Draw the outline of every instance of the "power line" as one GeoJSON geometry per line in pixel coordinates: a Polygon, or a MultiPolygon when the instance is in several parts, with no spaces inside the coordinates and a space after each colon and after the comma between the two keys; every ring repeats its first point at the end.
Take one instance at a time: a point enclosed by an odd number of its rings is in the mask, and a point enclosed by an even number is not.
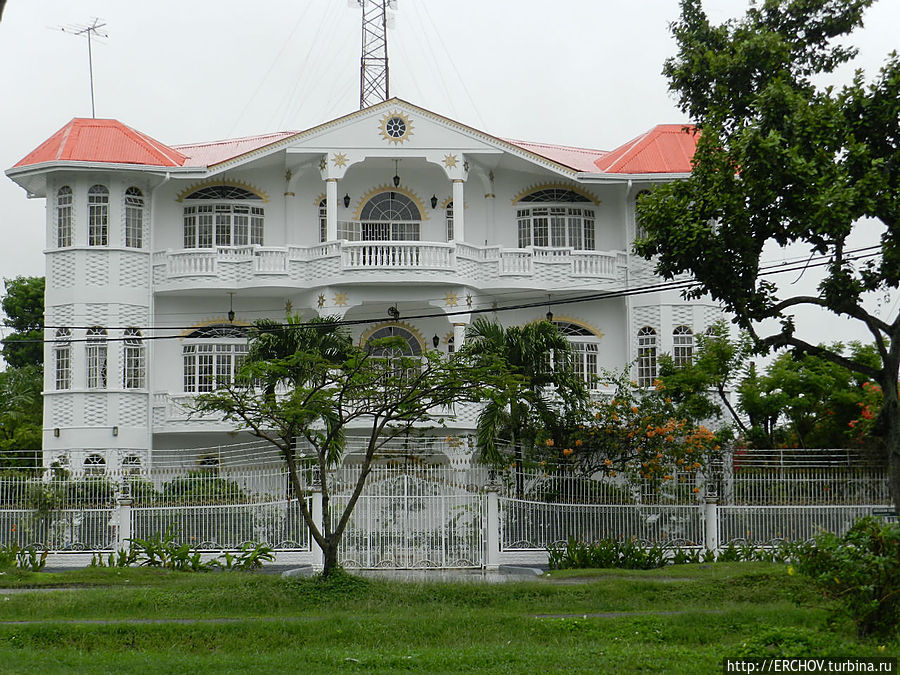
{"type": "MultiPolygon", "coordinates": [[[[585,295],[553,299],[549,304],[556,306],[627,297],[672,290],[686,290],[700,286],[700,282],[692,279],[678,281],[662,281],[658,283],[617,290],[596,292],[585,295]]],[[[546,298],[538,300],[496,307],[469,308],[447,312],[443,311],[396,317],[408,320],[416,320],[502,312],[546,307],[548,303],[546,298]]],[[[288,330],[307,326],[333,327],[367,325],[385,322],[389,317],[380,317],[353,319],[342,319],[331,322],[303,322],[295,324],[280,323],[267,328],[271,330],[283,329],[288,330]]],[[[126,342],[136,337],[90,338],[59,338],[18,340],[15,344],[41,343],[64,344],[87,342],[126,342]]],[[[817,262],[789,265],[782,263],[761,267],[758,276],[766,276],[827,265],[831,263],[831,258],[817,262]]],[[[202,330],[195,326],[144,327],[126,326],[122,327],[109,327],[105,330],[124,330],[128,328],[142,330],[202,330]]],[[[185,339],[186,335],[141,336],[142,341],[185,339]]],[[[877,257],[879,252],[844,257],[847,262],[877,257]]],[[[66,328],[78,330],[85,330],[98,327],[93,326],[43,326],[44,329],[66,328]]],[[[863,247],[861,251],[879,247],[863,247]]],[[[245,327],[236,324],[235,328],[245,327]]]]}

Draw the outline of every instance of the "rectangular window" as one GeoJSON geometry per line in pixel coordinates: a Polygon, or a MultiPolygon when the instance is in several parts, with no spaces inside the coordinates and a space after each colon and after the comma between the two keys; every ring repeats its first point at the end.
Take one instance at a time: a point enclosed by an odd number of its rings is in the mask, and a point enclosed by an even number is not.
{"type": "Polygon", "coordinates": [[[570,209],[568,220],[568,244],[572,249],[580,250],[584,248],[583,233],[583,222],[581,209],[570,209]]]}
{"type": "Polygon", "coordinates": [[[585,210],[584,213],[583,229],[584,235],[584,250],[596,250],[594,211],[592,210],[585,210]]]}
{"type": "Polygon", "coordinates": [[[66,390],[71,388],[71,354],[70,347],[67,343],[66,345],[55,348],[56,361],[55,366],[55,388],[58,390],[66,390]]]}
{"type": "Polygon", "coordinates": [[[212,206],[205,205],[197,207],[198,216],[197,221],[198,232],[197,247],[202,248],[213,248],[213,213],[212,206]]]}
{"type": "Polygon", "coordinates": [[[87,388],[100,389],[106,388],[107,384],[107,346],[105,342],[101,343],[88,341],[86,349],[87,369],[87,388]]]}
{"type": "Polygon", "coordinates": [[[183,225],[183,245],[185,249],[197,247],[197,216],[195,207],[192,206],[184,208],[183,225]]]}
{"type": "Polygon", "coordinates": [[[194,345],[188,345],[183,348],[183,387],[185,392],[196,392],[196,350],[194,345]]]}
{"type": "Polygon", "coordinates": [[[215,217],[216,229],[216,246],[232,246],[231,225],[231,220],[232,216],[230,206],[226,205],[216,205],[216,213],[215,217]]]}
{"type": "Polygon", "coordinates": [[[89,246],[108,246],[108,202],[106,197],[102,197],[89,195],[89,246]]]}
{"type": "Polygon", "coordinates": [[[233,218],[233,241],[235,246],[246,246],[249,242],[249,207],[239,206],[235,206],[233,218]]]}
{"type": "Polygon", "coordinates": [[[446,208],[446,218],[447,240],[449,242],[453,241],[454,237],[453,207],[452,203],[446,208]]]}
{"type": "Polygon", "coordinates": [[[560,207],[555,207],[550,209],[550,245],[554,247],[566,247],[566,208],[560,207]]]}
{"type": "Polygon", "coordinates": [[[214,388],[214,362],[212,349],[212,345],[197,345],[197,392],[211,392],[214,388]]]}
{"type": "Polygon", "coordinates": [[[57,247],[68,247],[72,245],[72,194],[70,192],[58,195],[57,216],[57,247]]]}
{"type": "Polygon", "coordinates": [[[264,213],[262,208],[256,207],[251,207],[250,212],[250,243],[256,245],[263,245],[264,241],[264,213]]]}
{"type": "Polygon", "coordinates": [[[133,248],[142,248],[143,238],[143,200],[137,197],[126,195],[125,210],[125,246],[133,248]]]}
{"type": "Polygon", "coordinates": [[[536,208],[532,210],[533,238],[533,246],[545,247],[549,245],[549,210],[546,208],[536,208]]]}
{"type": "Polygon", "coordinates": [[[144,349],[142,345],[138,344],[125,344],[124,353],[123,385],[125,389],[141,389],[145,387],[144,349]]]}
{"type": "Polygon", "coordinates": [[[519,210],[517,214],[518,220],[518,240],[517,242],[518,248],[525,248],[531,245],[531,221],[529,215],[529,211],[525,210],[519,210]]]}
{"type": "Polygon", "coordinates": [[[360,241],[361,239],[362,228],[360,223],[351,221],[338,221],[338,239],[349,241],[360,241]]]}

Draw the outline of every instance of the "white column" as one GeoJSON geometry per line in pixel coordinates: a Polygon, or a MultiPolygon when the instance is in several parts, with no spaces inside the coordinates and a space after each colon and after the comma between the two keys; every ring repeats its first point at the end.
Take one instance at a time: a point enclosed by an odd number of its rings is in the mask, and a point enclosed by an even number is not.
{"type": "Polygon", "coordinates": [[[337,227],[338,200],[337,193],[337,178],[328,178],[326,181],[326,207],[327,211],[326,218],[326,233],[328,241],[336,241],[338,232],[337,227]]]}
{"type": "Polygon", "coordinates": [[[485,511],[486,525],[484,529],[486,535],[485,558],[485,566],[489,571],[498,569],[500,562],[501,543],[499,497],[499,488],[494,484],[488,484],[485,489],[487,502],[485,511]]]}
{"type": "Polygon", "coordinates": [[[461,179],[453,179],[452,183],[453,201],[453,220],[454,240],[460,242],[465,242],[464,213],[465,209],[464,194],[464,181],[461,179]]]}
{"type": "MultiPolygon", "coordinates": [[[[324,523],[323,504],[321,488],[316,486],[311,489],[311,509],[313,521],[322,533],[324,533],[324,523]]],[[[310,535],[310,548],[312,556],[312,565],[315,569],[320,570],[324,567],[324,555],[322,550],[314,539],[310,535]]]]}
{"type": "Polygon", "coordinates": [[[718,549],[718,519],[717,498],[713,496],[708,496],[705,500],[704,509],[705,531],[704,543],[706,550],[716,552],[718,549]]]}
{"type": "Polygon", "coordinates": [[[453,332],[454,346],[455,350],[459,350],[463,345],[465,338],[465,333],[467,324],[463,323],[453,323],[453,332]]]}
{"type": "Polygon", "coordinates": [[[118,498],[115,513],[117,523],[116,534],[116,546],[117,550],[127,550],[131,545],[130,541],[131,537],[131,516],[133,501],[129,493],[124,493],[118,498]]]}

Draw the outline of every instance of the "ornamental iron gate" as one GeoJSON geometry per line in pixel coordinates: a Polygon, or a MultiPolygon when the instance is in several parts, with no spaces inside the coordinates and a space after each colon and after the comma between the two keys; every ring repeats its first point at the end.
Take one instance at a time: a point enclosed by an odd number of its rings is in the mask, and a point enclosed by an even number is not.
{"type": "MultiPolygon", "coordinates": [[[[373,471],[343,534],[339,556],[341,564],[349,568],[481,568],[484,563],[484,515],[483,496],[447,478],[448,473],[431,471],[416,473],[396,471],[373,471]]],[[[332,525],[336,524],[352,492],[348,489],[332,498],[332,525]]]]}

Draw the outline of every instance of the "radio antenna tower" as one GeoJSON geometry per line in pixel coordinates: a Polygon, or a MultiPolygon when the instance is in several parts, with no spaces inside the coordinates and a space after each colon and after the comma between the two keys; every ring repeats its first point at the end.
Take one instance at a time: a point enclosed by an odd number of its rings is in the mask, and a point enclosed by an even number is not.
{"type": "Polygon", "coordinates": [[[100,18],[94,18],[92,24],[88,25],[72,25],[65,27],[61,27],[61,30],[66,33],[78,36],[85,35],[87,39],[89,63],[91,100],[92,118],[96,118],[95,107],[92,56],[92,37],[107,38],[108,34],[99,31],[107,25],[100,22],[100,18]]]}
{"type": "Polygon", "coordinates": [[[360,110],[389,99],[389,76],[387,42],[387,26],[388,22],[387,9],[396,9],[396,0],[355,0],[362,9],[362,41],[360,83],[360,110]]]}

